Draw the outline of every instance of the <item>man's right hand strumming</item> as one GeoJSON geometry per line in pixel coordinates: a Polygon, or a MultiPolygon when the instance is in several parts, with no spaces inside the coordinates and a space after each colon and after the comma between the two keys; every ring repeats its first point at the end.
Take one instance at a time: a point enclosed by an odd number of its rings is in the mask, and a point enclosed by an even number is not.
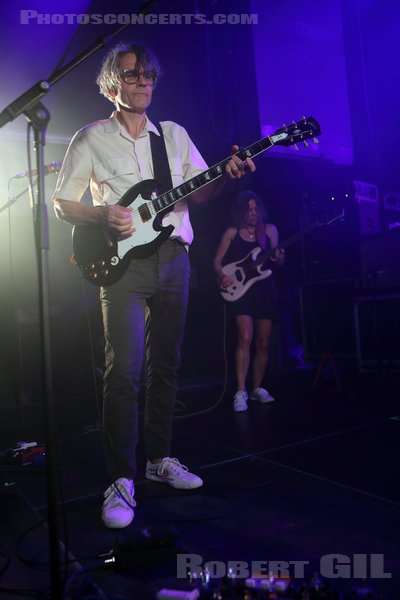
{"type": "Polygon", "coordinates": [[[100,225],[109,229],[115,239],[122,239],[132,234],[135,230],[132,218],[132,208],[128,207],[124,207],[117,204],[112,205],[92,206],[88,206],[79,202],[69,200],[57,199],[53,201],[58,218],[73,225],[100,225]]]}

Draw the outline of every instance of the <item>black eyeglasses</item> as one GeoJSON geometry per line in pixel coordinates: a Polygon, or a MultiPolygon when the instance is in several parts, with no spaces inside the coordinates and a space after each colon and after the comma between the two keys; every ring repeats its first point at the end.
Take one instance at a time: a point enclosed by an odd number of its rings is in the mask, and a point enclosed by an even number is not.
{"type": "Polygon", "coordinates": [[[119,73],[122,80],[127,84],[136,84],[141,76],[143,81],[146,84],[155,84],[156,77],[154,73],[144,71],[140,71],[135,69],[124,69],[119,73]]]}

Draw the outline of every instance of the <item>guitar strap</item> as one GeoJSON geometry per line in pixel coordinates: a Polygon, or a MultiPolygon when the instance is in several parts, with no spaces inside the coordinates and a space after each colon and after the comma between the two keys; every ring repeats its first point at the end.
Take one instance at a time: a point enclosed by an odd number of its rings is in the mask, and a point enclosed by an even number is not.
{"type": "MultiPolygon", "coordinates": [[[[150,131],[150,140],[154,174],[154,178],[158,184],[158,195],[164,193],[173,188],[173,186],[169,164],[164,136],[160,123],[155,123],[156,126],[160,134],[159,136],[150,131]]],[[[163,214],[173,209],[173,207],[169,207],[163,214]]]]}

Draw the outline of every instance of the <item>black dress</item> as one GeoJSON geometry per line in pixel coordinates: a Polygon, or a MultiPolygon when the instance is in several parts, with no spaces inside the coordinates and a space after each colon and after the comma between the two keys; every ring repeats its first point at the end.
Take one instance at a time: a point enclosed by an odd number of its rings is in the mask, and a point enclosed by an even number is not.
{"type": "MultiPolygon", "coordinates": [[[[259,280],[252,284],[245,294],[240,298],[233,302],[225,302],[227,306],[228,311],[231,316],[243,315],[247,315],[257,319],[270,319],[274,321],[278,320],[278,308],[277,295],[273,278],[273,274],[265,279],[259,280]]],[[[231,243],[223,260],[224,265],[244,259],[248,253],[258,246],[257,241],[251,242],[247,241],[242,238],[238,231],[231,243]]],[[[267,245],[266,250],[271,247],[269,238],[266,236],[267,245]]]]}

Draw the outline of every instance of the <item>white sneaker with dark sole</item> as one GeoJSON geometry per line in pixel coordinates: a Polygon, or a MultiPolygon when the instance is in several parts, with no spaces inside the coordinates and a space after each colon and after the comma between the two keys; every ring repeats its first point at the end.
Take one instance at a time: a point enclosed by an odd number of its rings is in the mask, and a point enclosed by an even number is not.
{"type": "Polygon", "coordinates": [[[275,398],[271,396],[271,395],[266,389],[262,388],[259,387],[254,390],[251,395],[250,399],[253,400],[257,401],[261,403],[269,403],[275,401],[275,398]]]}
{"type": "Polygon", "coordinates": [[[102,519],[107,528],[117,529],[127,527],[132,521],[134,517],[134,508],[137,504],[134,500],[134,485],[132,480],[125,478],[119,478],[105,491],[104,495],[105,499],[102,508],[102,519]]]}
{"type": "Polygon", "coordinates": [[[178,459],[174,458],[166,457],[162,459],[161,463],[153,464],[149,461],[147,461],[145,477],[150,480],[168,484],[177,489],[194,489],[202,486],[203,482],[201,478],[190,472],[187,467],[181,464],[178,459]]]}
{"type": "Polygon", "coordinates": [[[233,410],[236,412],[242,412],[246,411],[248,407],[247,406],[248,395],[246,391],[239,390],[235,395],[234,397],[233,404],[233,410]]]}

